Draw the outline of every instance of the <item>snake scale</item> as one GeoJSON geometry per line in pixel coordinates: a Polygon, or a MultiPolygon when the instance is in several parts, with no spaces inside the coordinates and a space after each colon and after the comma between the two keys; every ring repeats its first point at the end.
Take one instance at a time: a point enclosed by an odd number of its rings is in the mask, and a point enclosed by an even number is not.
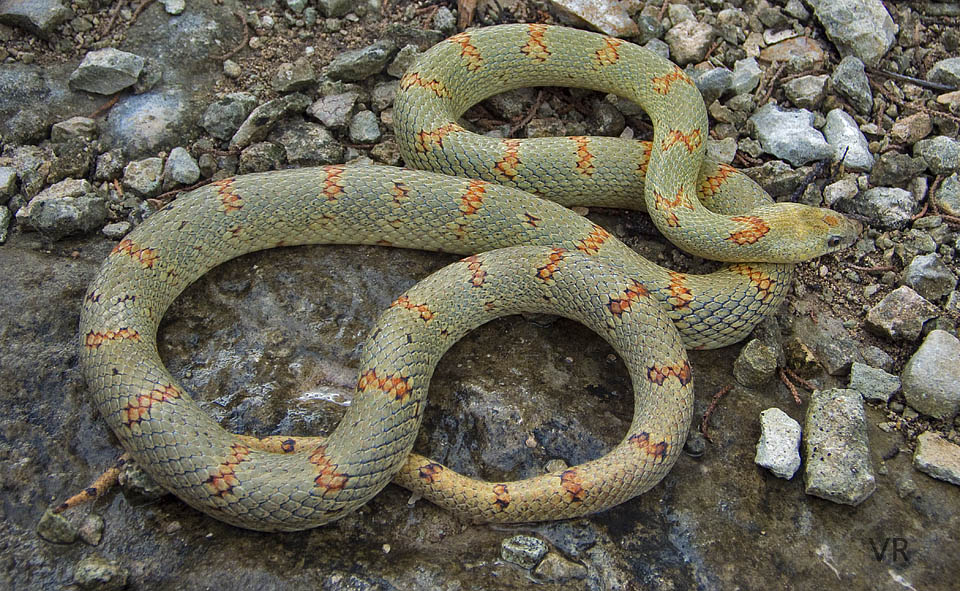
{"type": "Polygon", "coordinates": [[[684,347],[719,347],[741,340],[783,298],[791,279],[791,264],[848,246],[858,234],[857,225],[830,211],[793,204],[774,204],[759,187],[729,166],[703,161],[706,109],[691,79],[675,65],[621,39],[566,28],[532,24],[492,27],[460,33],[427,51],[402,79],[395,103],[395,129],[406,165],[435,172],[379,166],[339,165],[251,174],[222,179],[174,200],[120,241],[104,263],[83,300],[80,325],[80,363],[99,410],[128,452],[164,487],[198,510],[236,526],[265,531],[299,530],[327,523],[363,504],[392,480],[471,520],[512,522],[564,518],[600,511],[649,489],[665,475],[679,455],[691,417],[693,385],[684,347]],[[165,311],[182,290],[214,266],[245,253],[280,246],[317,243],[385,245],[471,255],[435,273],[398,298],[382,316],[363,350],[355,396],[340,425],[328,438],[253,437],[230,434],[203,412],[164,367],[156,348],[157,327],[165,311]],[[446,349],[469,330],[495,317],[522,312],[549,312],[582,322],[604,337],[624,360],[634,385],[635,411],[628,434],[608,455],[585,464],[515,482],[481,482],[411,453],[433,368],[446,349]],[[506,89],[539,85],[577,86],[614,93],[641,104],[654,122],[653,143],[597,137],[498,139],[470,133],[457,120],[470,105],[506,89]],[[733,263],[711,275],[697,276],[665,270],[641,257],[598,226],[564,207],[575,204],[646,209],[662,232],[685,251],[733,263]]]}

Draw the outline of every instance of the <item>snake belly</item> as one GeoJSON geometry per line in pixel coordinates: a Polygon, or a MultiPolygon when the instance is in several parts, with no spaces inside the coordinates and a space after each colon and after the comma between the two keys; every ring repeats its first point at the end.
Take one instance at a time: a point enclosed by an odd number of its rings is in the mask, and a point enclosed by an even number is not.
{"type": "MultiPolygon", "coordinates": [[[[789,264],[737,263],[710,275],[696,276],[668,271],[639,256],[598,226],[558,204],[494,182],[390,167],[338,165],[228,177],[184,195],[146,220],[113,249],[84,296],[80,326],[80,362],[98,408],[128,452],[165,488],[204,513],[240,527],[268,531],[293,531],[328,523],[363,504],[393,479],[472,519],[508,521],[555,519],[599,511],[641,493],[658,482],[674,463],[684,440],[692,406],[691,370],[681,347],[723,347],[744,337],[783,297],[790,281],[789,264]],[[438,272],[396,300],[384,315],[364,349],[355,397],[340,425],[328,438],[272,452],[271,442],[228,433],[202,411],[162,364],[156,346],[157,327],[168,306],[187,286],[217,264],[252,251],[299,244],[373,244],[475,255],[438,272]],[[429,378],[442,353],[466,331],[496,316],[525,311],[551,312],[583,322],[609,341],[626,362],[634,386],[636,403],[631,430],[608,456],[580,466],[516,483],[488,483],[467,479],[429,460],[409,455],[420,423],[429,378]]],[[[716,210],[742,208],[744,194],[728,190],[742,182],[753,205],[770,199],[731,169],[697,162],[691,165],[701,182],[698,194],[716,210]]],[[[471,142],[466,132],[441,139],[442,151],[424,150],[407,163],[444,170],[451,144],[471,142]]],[[[512,58],[502,56],[500,28],[469,37],[483,49],[484,34],[498,41],[482,54],[487,64],[510,70],[512,58]]],[[[644,170],[662,165],[656,136],[646,159],[622,149],[638,172],[629,181],[642,187],[644,170]]],[[[524,174],[554,177],[552,168],[539,168],[532,151],[522,151],[524,174]]],[[[614,154],[591,157],[597,171],[618,165],[614,154]]],[[[575,46],[553,50],[553,56],[583,50],[575,46]]],[[[500,149],[521,151],[508,140],[498,140],[500,149]]],[[[441,56],[450,71],[462,65],[441,56]]],[[[775,251],[775,237],[760,236],[775,251]]],[[[413,134],[430,133],[430,121],[413,134]]]]}

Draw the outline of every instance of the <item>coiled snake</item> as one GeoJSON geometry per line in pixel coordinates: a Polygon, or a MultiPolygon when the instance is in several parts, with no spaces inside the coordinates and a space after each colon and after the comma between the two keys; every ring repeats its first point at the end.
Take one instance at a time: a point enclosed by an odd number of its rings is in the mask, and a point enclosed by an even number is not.
{"type": "Polygon", "coordinates": [[[671,468],[682,446],[692,412],[691,370],[682,347],[718,347],[740,340],[782,299],[791,278],[790,264],[847,246],[857,236],[858,226],[834,212],[792,204],[774,204],[754,183],[728,166],[703,162],[707,114],[691,78],[673,64],[620,39],[570,29],[533,24],[494,27],[461,33],[431,48],[402,79],[395,103],[396,133],[407,165],[438,173],[374,166],[342,165],[245,175],[220,180],[181,197],[152,216],[120,242],[105,261],[83,301],[80,328],[81,365],[99,409],[128,452],[163,486],[200,511],[237,526],[266,531],[300,530],[329,522],[362,505],[393,479],[431,500],[476,521],[524,521],[571,517],[605,509],[651,488],[671,468]],[[474,255],[439,271],[396,299],[378,323],[364,349],[355,397],[339,427],[327,439],[257,438],[229,434],[201,411],[163,365],[156,349],[157,326],[168,306],[185,287],[218,263],[255,250],[310,243],[376,244],[474,255]],[[582,465],[516,482],[473,481],[423,457],[409,455],[419,426],[430,375],[443,352],[466,332],[492,318],[520,312],[550,312],[583,322],[609,341],[625,361],[635,389],[635,412],[628,435],[607,456],[582,465]],[[456,121],[469,106],[497,92],[530,85],[580,86],[613,93],[638,102],[654,121],[652,144],[598,137],[515,140],[484,137],[467,131],[456,121]],[[714,274],[695,276],[665,270],[640,257],[597,225],[561,206],[573,204],[641,208],[645,207],[660,230],[681,248],[705,257],[735,262],[714,274]]]}

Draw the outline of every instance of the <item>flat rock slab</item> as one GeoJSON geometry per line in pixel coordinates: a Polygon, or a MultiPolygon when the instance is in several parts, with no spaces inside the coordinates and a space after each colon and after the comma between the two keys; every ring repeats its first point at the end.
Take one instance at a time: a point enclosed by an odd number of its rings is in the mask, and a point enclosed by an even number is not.
{"type": "Polygon", "coordinates": [[[937,433],[933,432],[925,432],[918,437],[916,450],[913,458],[914,466],[919,470],[928,474],[933,477],[960,486],[960,446],[950,442],[937,433]]]}
{"type": "Polygon", "coordinates": [[[857,391],[845,389],[816,390],[811,397],[806,418],[804,446],[806,493],[838,503],[853,505],[859,505],[877,489],[870,456],[866,431],[866,422],[862,398],[857,391]]]}

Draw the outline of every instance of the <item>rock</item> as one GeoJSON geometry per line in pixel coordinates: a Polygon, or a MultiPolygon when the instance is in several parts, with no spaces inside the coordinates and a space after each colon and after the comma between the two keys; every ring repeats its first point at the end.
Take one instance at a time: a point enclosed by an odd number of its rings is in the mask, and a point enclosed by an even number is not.
{"type": "Polygon", "coordinates": [[[397,51],[397,47],[393,42],[381,40],[371,45],[361,49],[349,51],[340,54],[331,61],[327,69],[327,76],[334,80],[362,80],[374,75],[380,73],[397,51]]]}
{"type": "Polygon", "coordinates": [[[399,81],[395,80],[383,82],[377,84],[371,94],[371,107],[376,112],[380,112],[392,106],[399,87],[399,81]]]}
{"type": "Polygon", "coordinates": [[[243,73],[241,68],[238,63],[232,60],[228,59],[224,60],[222,68],[225,76],[232,79],[238,79],[243,73]]]}
{"type": "Polygon", "coordinates": [[[736,155],[738,148],[737,142],[731,136],[719,141],[708,139],[706,146],[706,151],[707,157],[714,161],[728,164],[732,162],[736,155]]]}
{"type": "Polygon", "coordinates": [[[44,188],[52,163],[55,157],[51,150],[33,146],[22,146],[13,149],[13,164],[20,181],[20,189],[27,198],[35,196],[44,188]]]}
{"type": "Polygon", "coordinates": [[[244,149],[241,153],[239,161],[239,172],[242,174],[257,172],[264,172],[278,168],[283,162],[285,155],[285,151],[283,147],[271,142],[259,142],[251,145],[244,149]]]}
{"type": "Polygon", "coordinates": [[[716,32],[710,24],[700,23],[695,20],[686,20],[676,24],[666,33],[664,40],[670,48],[670,54],[673,61],[682,66],[703,61],[716,36],[716,32]]]}
{"type": "Polygon", "coordinates": [[[116,562],[107,560],[93,554],[81,560],[75,568],[73,581],[80,589],[94,591],[118,591],[126,587],[129,574],[128,570],[116,562]]]}
{"type": "Polygon", "coordinates": [[[868,311],[866,317],[866,327],[879,335],[895,340],[912,341],[920,336],[923,323],[940,315],[936,307],[907,286],[901,286],[886,296],[875,306],[868,311]]]}
{"type": "Polygon", "coordinates": [[[118,482],[125,494],[129,495],[141,501],[146,501],[159,499],[169,494],[169,492],[157,483],[148,473],[143,470],[135,460],[128,459],[121,468],[118,477],[118,482]]]}
{"type": "Polygon", "coordinates": [[[200,170],[196,161],[188,151],[182,147],[176,147],[171,152],[167,159],[164,168],[163,176],[165,184],[172,186],[178,185],[191,185],[197,182],[200,177],[200,170]]]}
{"type": "Polygon", "coordinates": [[[816,323],[806,323],[798,324],[795,328],[796,335],[805,346],[815,354],[817,360],[829,375],[841,375],[847,373],[852,363],[864,361],[859,349],[858,343],[851,336],[841,320],[829,314],[823,314],[816,323]]]}
{"type": "Polygon", "coordinates": [[[860,130],[853,118],[841,109],[837,108],[832,110],[828,113],[823,131],[826,140],[835,150],[834,161],[842,161],[847,168],[859,171],[868,171],[874,166],[874,158],[870,151],[867,140],[860,130]]]}
{"type": "Polygon", "coordinates": [[[804,109],[796,110],[784,110],[772,103],[768,103],[752,115],[749,120],[755,128],[757,137],[763,146],[764,151],[787,161],[796,166],[833,157],[834,149],[829,145],[820,132],[813,127],[814,114],[804,109]]]}
{"type": "Polygon", "coordinates": [[[915,196],[909,191],[903,189],[887,187],[874,187],[860,194],[856,199],[849,201],[845,199],[839,201],[836,206],[840,211],[857,214],[866,217],[872,225],[888,229],[902,229],[908,225],[918,206],[915,196]]]}
{"type": "Polygon", "coordinates": [[[67,236],[89,232],[102,226],[108,214],[104,198],[98,194],[95,188],[86,179],[67,179],[48,187],[17,212],[16,217],[18,221],[40,232],[53,241],[67,236]]]}
{"type": "Polygon", "coordinates": [[[145,64],[144,58],[135,54],[125,52],[112,48],[106,48],[88,52],[76,70],[70,75],[69,84],[72,89],[104,95],[111,95],[134,85],[137,81],[145,64]]]}
{"type": "Polygon", "coordinates": [[[94,180],[101,182],[108,181],[118,178],[121,174],[126,163],[121,150],[115,149],[101,154],[97,159],[94,174],[94,180]]]}
{"type": "Polygon", "coordinates": [[[801,429],[799,423],[777,408],[770,408],[760,413],[761,425],[761,436],[756,447],[755,463],[769,470],[778,477],[788,480],[792,478],[801,463],[799,448],[801,440],[801,429]]]}
{"type": "Polygon", "coordinates": [[[881,369],[877,369],[865,364],[854,362],[851,367],[850,378],[848,388],[857,391],[866,400],[887,403],[891,398],[901,387],[901,382],[899,378],[886,372],[881,369]]]}
{"type": "Polygon", "coordinates": [[[59,143],[71,140],[84,140],[89,141],[94,139],[99,135],[99,131],[96,121],[87,117],[77,116],[54,124],[51,128],[51,141],[59,143]]]}
{"type": "Polygon", "coordinates": [[[257,105],[257,98],[250,93],[240,92],[226,95],[208,106],[204,112],[200,124],[209,134],[218,139],[225,140],[232,137],[257,105]]]}
{"type": "Polygon", "coordinates": [[[590,27],[608,35],[619,37],[632,37],[638,34],[637,25],[633,22],[625,9],[618,3],[597,3],[591,0],[550,0],[549,4],[562,16],[574,21],[587,23],[590,27]]]}
{"type": "Polygon", "coordinates": [[[753,388],[758,388],[774,377],[778,364],[778,351],[773,347],[763,342],[759,339],[753,339],[743,347],[740,354],[734,363],[733,372],[735,379],[742,385],[753,388]]]}
{"type": "Polygon", "coordinates": [[[652,39],[643,45],[644,48],[666,59],[671,59],[669,45],[660,39],[652,39]]]}
{"type": "Polygon", "coordinates": [[[284,148],[287,162],[294,164],[311,166],[342,163],[344,158],[344,148],[327,129],[316,123],[300,120],[280,123],[270,137],[284,148]]]}
{"type": "Polygon", "coordinates": [[[342,93],[329,95],[322,97],[316,101],[308,108],[307,113],[331,129],[342,130],[346,129],[351,119],[360,94],[354,90],[342,93]]]}
{"type": "Polygon", "coordinates": [[[273,88],[278,92],[283,93],[297,92],[306,90],[314,86],[317,81],[315,72],[308,58],[301,57],[293,63],[286,62],[281,64],[276,71],[272,83],[273,88]]]}
{"type": "Polygon", "coordinates": [[[931,116],[925,112],[919,112],[908,116],[897,119],[892,127],[890,131],[890,137],[894,142],[909,145],[911,145],[927,136],[931,133],[933,128],[931,116]]]}
{"type": "Polygon", "coordinates": [[[926,79],[930,81],[952,86],[956,87],[960,87],[960,57],[951,57],[936,62],[927,73],[926,79]]]}
{"type": "Polygon", "coordinates": [[[83,519],[78,530],[79,537],[84,542],[93,546],[99,545],[102,539],[105,526],[105,520],[99,514],[90,514],[83,519]]]}
{"type": "Polygon", "coordinates": [[[862,115],[867,116],[871,113],[873,105],[873,95],[865,71],[864,62],[855,56],[849,55],[841,60],[831,77],[831,85],[839,95],[844,98],[862,115]]]}
{"type": "Polygon", "coordinates": [[[800,21],[805,21],[811,16],[800,0],[788,0],[783,10],[790,16],[800,21]]]}
{"type": "Polygon", "coordinates": [[[417,46],[422,52],[443,40],[443,35],[438,31],[429,29],[425,29],[419,26],[408,24],[395,22],[388,25],[384,33],[384,37],[392,41],[395,47],[401,47],[405,45],[412,44],[417,46]]]}
{"type": "Polygon", "coordinates": [[[128,97],[111,108],[103,134],[103,140],[108,148],[120,147],[127,157],[151,156],[162,150],[171,148],[183,142],[185,131],[193,128],[196,118],[183,88],[166,88],[152,92],[128,97]]]}
{"type": "Polygon", "coordinates": [[[506,561],[520,566],[524,568],[532,568],[538,564],[548,552],[548,545],[542,540],[535,537],[524,535],[518,535],[505,539],[501,544],[501,558],[506,561]]]}
{"type": "Polygon", "coordinates": [[[926,168],[926,162],[921,157],[914,157],[895,151],[889,151],[880,155],[876,160],[870,174],[870,184],[877,186],[892,186],[903,185],[922,174],[926,168]]]}
{"type": "Polygon", "coordinates": [[[809,37],[801,36],[796,36],[774,43],[759,52],[760,61],[785,63],[786,66],[783,71],[786,75],[822,69],[827,57],[820,45],[809,37]]]}
{"type": "Polygon", "coordinates": [[[725,68],[719,67],[708,70],[696,78],[696,86],[703,96],[705,104],[709,105],[720,98],[730,87],[733,79],[733,73],[725,68]]]}
{"type": "Polygon", "coordinates": [[[6,24],[22,28],[34,34],[44,37],[50,36],[58,26],[70,18],[73,13],[58,0],[0,0],[0,23],[6,24]]]}
{"type": "Polygon", "coordinates": [[[64,544],[71,544],[75,542],[78,535],[78,530],[67,518],[60,514],[54,513],[52,509],[46,509],[37,526],[37,534],[43,539],[51,543],[64,544]]]}
{"type": "Polygon", "coordinates": [[[440,32],[444,35],[453,35],[456,31],[456,18],[453,14],[450,9],[445,6],[441,6],[434,15],[432,22],[432,27],[440,32]]]}
{"type": "Polygon", "coordinates": [[[10,196],[14,195],[17,191],[18,183],[18,176],[15,169],[9,166],[0,166],[0,204],[4,204],[8,201],[10,196]]]}
{"type": "Polygon", "coordinates": [[[563,583],[574,580],[578,580],[586,578],[588,572],[586,567],[582,565],[571,561],[554,552],[549,552],[535,569],[532,574],[541,581],[547,583],[563,583]]]}
{"type": "Polygon", "coordinates": [[[670,4],[667,9],[667,15],[671,23],[675,25],[681,22],[691,20],[695,21],[696,18],[691,8],[684,4],[670,4]]]}
{"type": "Polygon", "coordinates": [[[162,188],[164,162],[159,158],[148,158],[142,160],[130,162],[124,169],[122,182],[124,189],[130,192],[137,197],[144,198],[153,197],[159,194],[162,188]]]}
{"type": "Polygon", "coordinates": [[[919,412],[939,419],[952,420],[960,409],[960,366],[957,362],[960,358],[960,339],[943,330],[932,330],[918,349],[905,365],[901,376],[903,392],[908,404],[919,412]]]}
{"type": "Polygon", "coordinates": [[[163,5],[166,13],[174,16],[182,14],[185,9],[186,0],[160,0],[163,5]]]}
{"type": "Polygon", "coordinates": [[[784,86],[785,95],[790,102],[795,106],[799,108],[814,109],[818,108],[824,97],[827,79],[826,75],[809,75],[793,79],[787,82],[784,86]]]}
{"type": "MultiPolygon", "coordinates": [[[[942,181],[935,194],[936,200],[938,205],[946,214],[954,216],[960,216],[960,175],[954,173],[942,181]]],[[[0,187],[2,187],[3,182],[0,182],[0,187]]],[[[0,173],[0,178],[2,178],[2,173],[0,173]]],[[[0,190],[1,195],[3,190],[0,190]]]]}
{"type": "Polygon", "coordinates": [[[639,30],[636,41],[641,47],[653,40],[658,40],[664,35],[664,25],[660,20],[646,15],[641,15],[635,20],[639,30]]]}
{"type": "Polygon", "coordinates": [[[855,55],[868,65],[876,66],[895,41],[897,28],[881,0],[810,0],[809,4],[813,9],[815,15],[823,26],[828,38],[835,44],[841,55],[855,55]]]}
{"type": "Polygon", "coordinates": [[[806,493],[838,503],[853,505],[858,505],[872,494],[877,487],[869,452],[863,400],[857,391],[843,389],[815,390],[811,397],[806,416],[804,445],[806,493]]]}
{"type": "Polygon", "coordinates": [[[370,156],[378,162],[393,166],[399,166],[401,159],[401,155],[396,141],[392,139],[387,139],[371,147],[370,156]]]}
{"type": "Polygon", "coordinates": [[[859,188],[855,179],[846,178],[848,179],[841,179],[824,187],[823,192],[824,203],[829,207],[834,207],[836,203],[842,200],[853,200],[859,192],[859,188]]]}
{"type": "Polygon", "coordinates": [[[115,240],[121,240],[132,228],[132,223],[125,221],[108,224],[102,228],[102,233],[108,238],[115,240]]]}
{"type": "Polygon", "coordinates": [[[0,205],[0,245],[4,244],[7,240],[9,235],[10,224],[13,219],[13,214],[10,209],[10,208],[4,205],[0,205]]]}
{"type": "Polygon", "coordinates": [[[626,122],[622,113],[613,105],[606,101],[595,101],[591,119],[591,133],[603,136],[617,137],[622,133],[626,126],[626,122]]]}
{"type": "Polygon", "coordinates": [[[359,112],[353,116],[349,128],[349,136],[352,142],[362,144],[374,143],[380,140],[381,132],[376,115],[372,111],[366,110],[359,112]]]}
{"type": "Polygon", "coordinates": [[[267,136],[277,122],[289,115],[302,113],[308,108],[312,101],[306,96],[299,93],[294,93],[264,103],[253,110],[233,136],[229,145],[231,149],[241,149],[261,140],[267,136]]]}
{"type": "Polygon", "coordinates": [[[420,55],[419,49],[414,45],[406,45],[398,51],[394,59],[387,68],[387,73],[396,78],[401,78],[410,66],[415,63],[420,55]]]}
{"type": "Polygon", "coordinates": [[[317,5],[322,15],[327,17],[338,18],[347,14],[356,4],[353,0],[318,0],[317,5]]]}
{"type": "Polygon", "coordinates": [[[903,270],[902,283],[910,287],[926,299],[933,301],[937,300],[953,291],[957,284],[957,276],[943,263],[938,254],[932,252],[928,254],[917,255],[913,258],[908,266],[903,270]]]}
{"type": "Polygon", "coordinates": [[[575,521],[567,521],[557,521],[544,523],[539,529],[539,534],[555,547],[566,555],[575,558],[585,557],[589,550],[597,544],[597,534],[595,529],[579,527],[575,521]]]}
{"type": "Polygon", "coordinates": [[[927,431],[917,437],[917,446],[913,458],[915,468],[933,477],[960,486],[960,446],[950,442],[936,432],[927,431]]]}
{"type": "Polygon", "coordinates": [[[914,155],[923,158],[931,172],[938,175],[947,175],[960,170],[960,142],[944,136],[938,136],[933,138],[921,140],[914,144],[914,155]]]}

